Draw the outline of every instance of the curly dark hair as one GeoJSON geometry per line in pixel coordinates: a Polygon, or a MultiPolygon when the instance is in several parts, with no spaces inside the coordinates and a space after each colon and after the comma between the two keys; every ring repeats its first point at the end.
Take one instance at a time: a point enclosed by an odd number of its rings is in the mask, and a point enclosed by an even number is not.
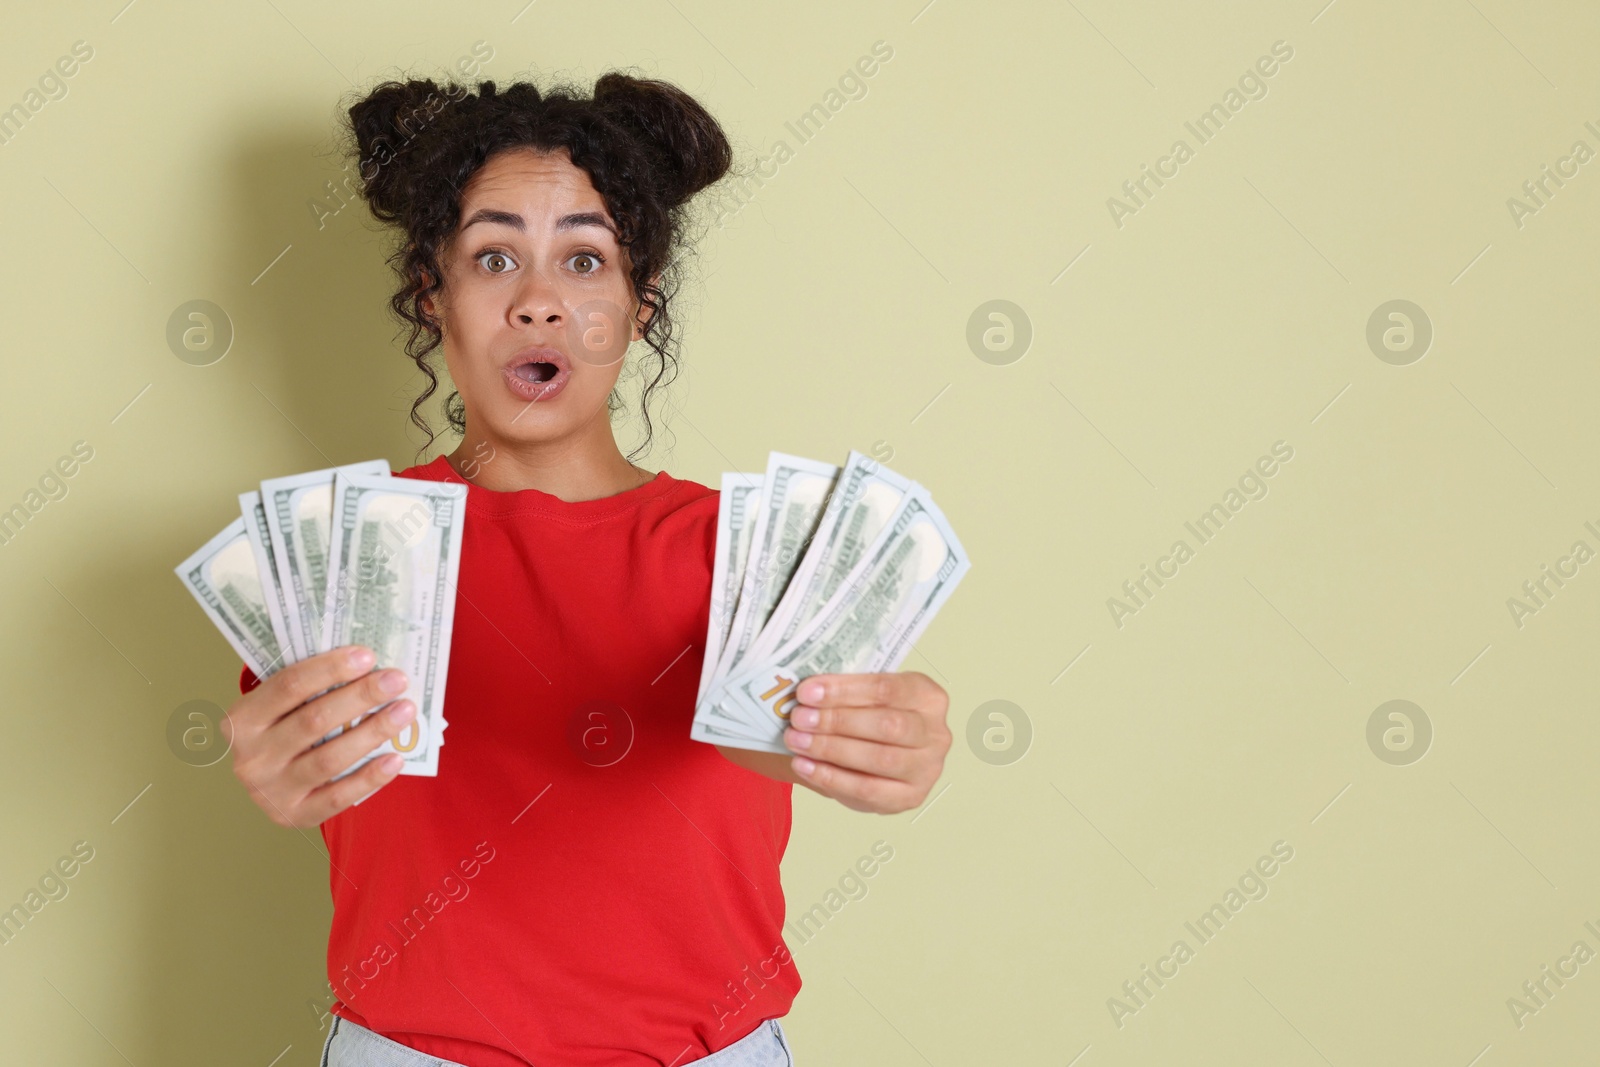
{"type": "MultiPolygon", "coordinates": [[[[646,439],[627,457],[629,461],[648,449],[653,433],[648,404],[655,390],[670,383],[678,372],[678,357],[669,305],[679,283],[679,254],[686,246],[687,205],[696,193],[721,179],[730,169],[733,153],[721,126],[697,101],[673,84],[611,71],[600,76],[589,93],[565,82],[545,89],[517,80],[501,92],[493,81],[479,81],[475,93],[459,83],[419,79],[383,82],[349,107],[342,129],[345,153],[359,159],[360,190],[375,219],[398,227],[404,238],[389,260],[401,283],[389,301],[393,312],[411,328],[405,350],[429,381],[412,405],[411,421],[429,435],[417,456],[422,456],[437,436],[420,410],[438,387],[438,376],[427,356],[442,343],[441,326],[424,310],[423,301],[441,289],[443,274],[438,260],[459,225],[461,191],[491,156],[506,150],[529,147],[542,152],[567,151],[573,164],[585,171],[618,226],[619,241],[630,257],[633,295],[650,313],[642,338],[655,356],[654,373],[640,394],[646,439]]],[[[465,405],[457,391],[445,400],[445,415],[454,431],[465,433],[465,405]]],[[[614,388],[607,402],[611,414],[625,405],[614,388]]]]}

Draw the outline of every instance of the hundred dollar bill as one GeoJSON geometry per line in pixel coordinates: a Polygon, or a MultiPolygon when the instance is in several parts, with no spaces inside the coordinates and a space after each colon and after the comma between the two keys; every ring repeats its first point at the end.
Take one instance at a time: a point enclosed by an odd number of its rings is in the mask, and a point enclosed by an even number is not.
{"type": "Polygon", "coordinates": [[[235,651],[258,678],[265,678],[285,664],[271,621],[260,575],[241,515],[175,569],[176,574],[235,651]]]}
{"type": "Polygon", "coordinates": [[[747,722],[765,727],[755,741],[723,740],[722,744],[788,754],[781,735],[798,700],[794,693],[799,681],[814,674],[893,671],[970,568],[970,560],[925,487],[915,483],[890,523],[826,605],[793,638],[770,657],[731,676],[724,685],[723,703],[733,704],[747,722]]]}
{"type": "Polygon", "coordinates": [[[703,700],[703,714],[725,719],[736,713],[719,705],[718,686],[737,668],[771,614],[802,557],[819,521],[826,501],[841,471],[837,465],[772,451],[763,480],[762,501],[753,527],[745,572],[730,630],[703,700]]]}
{"type": "MultiPolygon", "coordinates": [[[[340,469],[336,474],[324,612],[328,620],[328,648],[357,643],[375,650],[378,669],[392,667],[404,670],[410,686],[397,699],[410,699],[418,714],[396,738],[388,740],[347,769],[339,777],[390,751],[405,757],[400,774],[436,776],[445,723],[443,711],[467,493],[467,485],[367,474],[352,474],[340,469]]],[[[329,733],[330,738],[391,702],[386,701],[329,733]]]]}
{"type": "Polygon", "coordinates": [[[292,657],[299,660],[336,646],[322,641],[328,548],[333,500],[333,481],[335,470],[389,477],[390,468],[382,459],[262,481],[261,500],[267,517],[269,537],[285,600],[292,657]]]}
{"type": "Polygon", "coordinates": [[[707,638],[696,703],[705,692],[731,628],[745,569],[754,521],[760,505],[763,473],[724,472],[721,477],[717,530],[713,565],[707,638]]]}
{"type": "Polygon", "coordinates": [[[744,658],[749,662],[759,662],[793,638],[794,634],[818,613],[889,522],[912,488],[911,480],[885,467],[873,458],[852,449],[827,504],[819,527],[780,600],[744,658]]]}
{"type": "Polygon", "coordinates": [[[258,490],[239,494],[239,501],[246,534],[261,580],[266,607],[276,641],[286,663],[296,661],[288,630],[288,606],[274,558],[265,510],[258,490]]]}

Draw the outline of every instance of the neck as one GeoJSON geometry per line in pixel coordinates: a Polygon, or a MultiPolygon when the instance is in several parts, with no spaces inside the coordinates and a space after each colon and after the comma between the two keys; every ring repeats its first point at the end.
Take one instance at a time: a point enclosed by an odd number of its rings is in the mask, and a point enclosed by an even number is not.
{"type": "Polygon", "coordinates": [[[534,488],[569,503],[604,498],[638,487],[654,477],[653,473],[633,465],[619,451],[607,420],[596,423],[596,430],[553,441],[507,441],[476,432],[470,423],[460,445],[447,458],[455,472],[470,484],[501,493],[534,488]]]}

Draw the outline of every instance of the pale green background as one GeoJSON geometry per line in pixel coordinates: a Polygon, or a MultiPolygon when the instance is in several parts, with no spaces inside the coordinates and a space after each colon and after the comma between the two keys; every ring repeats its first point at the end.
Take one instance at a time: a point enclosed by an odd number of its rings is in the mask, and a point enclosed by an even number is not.
{"type": "Polygon", "coordinates": [[[10,906],[79,838],[97,856],[0,956],[6,1062],[172,1065],[315,1063],[329,904],[321,839],[271,826],[222,764],[196,770],[168,752],[165,722],[184,700],[232,701],[238,662],[173,577],[172,567],[236,514],[233,495],[264,477],[377,456],[406,467],[420,441],[404,417],[419,380],[393,341],[384,237],[354,203],[318,230],[307,203],[341,173],[330,139],[341,98],[399,67],[432,75],[486,41],[486,78],[554,71],[586,79],[618,65],[683,84],[724,122],[745,166],[783,137],[796,153],[725,228],[710,228],[681,306],[687,360],[650,467],[712,484],[729,467],[759,469],[769,448],[840,460],[848,448],[892,447],[891,466],[931,486],[975,564],[909,662],[948,687],[957,742],[938,793],[921,812],[868,817],[800,792],[784,880],[793,910],[809,909],[881,837],[896,856],[796,957],[806,985],[786,1022],[801,1064],[1541,1064],[1582,1062],[1600,1037],[1600,963],[1592,962],[1519,1030],[1505,1002],[1600,922],[1596,847],[1596,562],[1518,629],[1505,602],[1600,522],[1595,298],[1600,162],[1591,162],[1519,229],[1505,201],[1600,123],[1600,15],[1590,3],[1366,2],[778,5],[720,3],[204,3],[10,5],[0,46],[0,107],[15,102],[79,38],[96,54],[0,153],[8,358],[0,507],[10,507],[80,438],[96,456],[0,555],[6,718],[0,906],[10,906]],[[1279,439],[1295,458],[1122,629],[1105,604],[1279,439]],[[1280,39],[1295,56],[1138,214],[1114,226],[1105,204],[1280,39]],[[1120,1029],[1108,1004],[1279,839],[1296,851],[1269,886],[1120,1029]],[[238,333],[227,358],[203,369],[178,361],[163,339],[172,309],[200,297],[225,307],[238,333]],[[1364,341],[1371,311],[1396,297],[1420,304],[1436,329],[1431,351],[1409,367],[1380,362],[1364,341]],[[1371,711],[1397,697],[1417,702],[1435,727],[1431,752],[1409,767],[1382,763],[1365,742],[1371,711]],[[1015,301],[1033,322],[1032,349],[1007,367],[980,362],[965,344],[968,315],[991,298],[1015,301]],[[1021,761],[992,767],[963,741],[972,710],[994,698],[1021,705],[1036,733],[1021,761]],[[808,145],[784,129],[880,38],[895,55],[808,145]]]}

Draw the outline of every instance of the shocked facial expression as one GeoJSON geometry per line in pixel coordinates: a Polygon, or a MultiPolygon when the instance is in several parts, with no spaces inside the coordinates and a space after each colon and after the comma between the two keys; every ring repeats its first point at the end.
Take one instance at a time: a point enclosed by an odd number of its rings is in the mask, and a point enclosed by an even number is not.
{"type": "Polygon", "coordinates": [[[500,444],[548,442],[593,430],[596,419],[610,427],[606,399],[617,380],[629,343],[640,334],[635,318],[639,305],[630,282],[631,265],[617,239],[616,224],[585,171],[572,164],[567,153],[516,149],[496,153],[474,175],[463,192],[460,225],[439,258],[445,276],[438,302],[448,370],[465,406],[469,437],[500,444]]]}

